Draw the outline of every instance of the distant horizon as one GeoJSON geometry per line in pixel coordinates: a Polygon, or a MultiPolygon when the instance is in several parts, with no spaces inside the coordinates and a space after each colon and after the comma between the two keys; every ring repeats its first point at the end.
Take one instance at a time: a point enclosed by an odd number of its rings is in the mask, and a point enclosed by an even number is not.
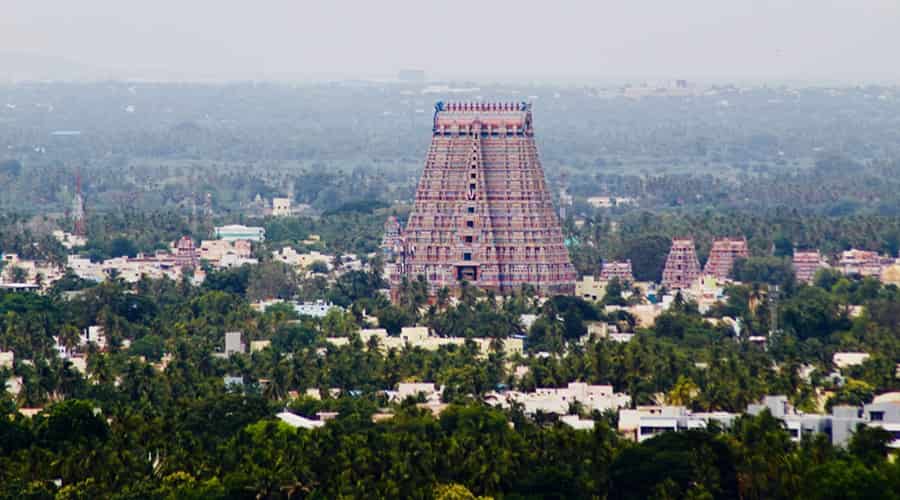
{"type": "Polygon", "coordinates": [[[0,64],[0,78],[15,79],[16,73],[40,79],[101,80],[141,79],[187,82],[277,81],[304,82],[355,79],[389,79],[406,68],[422,69],[431,79],[520,82],[557,82],[636,81],[661,78],[719,82],[832,82],[856,84],[900,81],[900,66],[893,64],[893,48],[900,46],[900,5],[894,0],[816,0],[729,2],[717,0],[659,1],[628,3],[574,1],[553,5],[531,0],[480,2],[470,0],[442,3],[395,0],[384,3],[337,0],[328,3],[273,0],[263,5],[195,0],[189,3],[163,0],[150,4],[97,0],[74,2],[10,2],[0,20],[0,60],[16,60],[18,64],[0,64]]]}
{"type": "Polygon", "coordinates": [[[163,69],[122,70],[93,68],[67,59],[38,53],[0,51],[0,83],[9,84],[36,82],[79,83],[107,82],[177,84],[230,84],[253,83],[294,84],[317,84],[354,81],[417,84],[424,85],[446,83],[456,84],[471,83],[483,85],[526,85],[530,86],[553,85],[563,86],[574,85],[657,85],[683,80],[695,85],[792,85],[812,87],[825,86],[839,86],[843,87],[873,85],[900,86],[900,76],[872,75],[855,77],[799,76],[778,76],[711,74],[679,74],[675,75],[655,74],[564,74],[552,75],[456,73],[444,72],[431,73],[411,65],[381,72],[359,73],[350,72],[290,73],[271,73],[256,75],[186,75],[163,69]],[[407,70],[425,71],[425,80],[421,82],[401,81],[397,73],[407,70]],[[11,56],[16,63],[28,59],[39,64],[35,67],[22,69],[13,64],[2,64],[11,56]],[[52,62],[44,66],[41,62],[52,62]]]}

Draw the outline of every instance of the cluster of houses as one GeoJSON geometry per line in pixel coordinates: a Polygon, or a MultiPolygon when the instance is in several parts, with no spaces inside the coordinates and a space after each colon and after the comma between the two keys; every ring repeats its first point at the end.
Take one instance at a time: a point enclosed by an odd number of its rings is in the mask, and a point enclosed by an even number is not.
{"type": "MultiPolygon", "coordinates": [[[[258,259],[253,256],[253,244],[265,241],[265,230],[261,227],[238,225],[227,225],[214,228],[215,239],[201,240],[197,246],[192,238],[185,236],[170,244],[169,248],[149,254],[140,253],[133,257],[122,256],[96,262],[87,257],[74,253],[68,256],[64,267],[51,262],[22,259],[16,254],[4,253],[0,265],[0,289],[35,290],[48,287],[63,277],[68,269],[82,279],[98,282],[114,277],[129,283],[134,283],[145,277],[155,279],[166,277],[175,280],[182,280],[187,270],[193,284],[201,284],[205,278],[204,263],[215,269],[225,269],[258,264],[258,259]]],[[[299,274],[306,275],[316,272],[332,273],[336,276],[345,272],[368,269],[362,258],[352,254],[346,254],[337,259],[333,256],[316,251],[300,252],[291,247],[284,247],[274,252],[273,259],[293,267],[299,274]]],[[[85,238],[56,230],[54,234],[68,249],[76,249],[86,244],[85,238]]],[[[312,235],[301,243],[307,246],[315,246],[321,243],[318,235],[312,235]]]]}
{"type": "MultiPolygon", "coordinates": [[[[474,343],[482,356],[487,356],[491,349],[493,343],[498,342],[507,356],[520,355],[524,353],[524,343],[521,337],[512,337],[500,340],[485,338],[444,337],[432,335],[427,327],[416,326],[402,328],[399,336],[392,336],[383,328],[362,329],[357,333],[365,346],[376,340],[380,349],[386,352],[392,349],[418,348],[431,351],[439,350],[442,346],[464,346],[468,340],[474,343]]],[[[341,346],[348,345],[352,340],[347,337],[329,337],[325,340],[334,346],[341,346]]]]}
{"type": "MultiPolygon", "coordinates": [[[[583,415],[615,413],[617,417],[617,430],[624,438],[642,442],[661,433],[705,429],[712,424],[726,429],[731,426],[742,413],[724,412],[695,412],[683,406],[655,405],[632,406],[630,397],[622,393],[615,393],[611,385],[592,385],[580,382],[575,382],[559,388],[536,388],[529,392],[504,390],[492,391],[484,396],[485,403],[498,408],[509,409],[515,406],[528,416],[556,420],[577,430],[592,430],[595,424],[594,420],[583,415]]],[[[894,449],[900,449],[900,393],[888,393],[875,398],[872,403],[859,406],[836,405],[829,413],[804,413],[793,407],[785,395],[766,395],[760,403],[749,405],[743,414],[758,415],[766,410],[775,418],[782,422],[792,441],[798,442],[810,434],[818,433],[825,434],[834,446],[845,446],[859,426],[876,427],[888,431],[894,438],[887,445],[894,449]]],[[[412,398],[418,402],[418,406],[438,414],[447,406],[443,401],[444,388],[434,383],[402,382],[393,390],[383,391],[389,402],[397,403],[412,398]]],[[[317,414],[315,418],[308,418],[286,410],[276,416],[290,426],[312,429],[325,425],[326,421],[335,417],[335,413],[317,414]]],[[[391,418],[390,410],[385,409],[372,416],[374,422],[391,418]]],[[[304,395],[318,399],[320,390],[312,388],[304,395]]],[[[340,394],[339,390],[333,389],[329,392],[334,396],[340,394]]]]}

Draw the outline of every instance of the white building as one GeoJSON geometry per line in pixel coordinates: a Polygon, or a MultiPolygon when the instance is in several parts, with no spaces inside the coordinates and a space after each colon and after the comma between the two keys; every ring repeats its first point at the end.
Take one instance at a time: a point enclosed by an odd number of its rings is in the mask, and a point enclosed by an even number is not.
{"type": "Polygon", "coordinates": [[[261,227],[253,227],[235,224],[215,227],[214,232],[216,238],[221,240],[230,241],[242,240],[260,242],[265,239],[265,229],[261,227]]]}
{"type": "Polygon", "coordinates": [[[15,357],[13,351],[0,351],[0,369],[12,369],[14,365],[14,361],[15,357]]]}
{"type": "Polygon", "coordinates": [[[79,345],[84,346],[93,343],[101,350],[107,349],[107,341],[103,326],[93,325],[84,330],[79,340],[79,345]]]}
{"type": "Polygon", "coordinates": [[[76,247],[84,247],[87,243],[87,239],[83,236],[81,236],[59,230],[53,230],[52,235],[67,249],[72,249],[76,247]]]}
{"type": "Polygon", "coordinates": [[[291,202],[291,198],[273,198],[272,203],[272,215],[276,217],[288,216],[292,215],[291,202]]]}
{"type": "Polygon", "coordinates": [[[322,318],[326,316],[329,310],[337,307],[330,303],[320,300],[313,302],[294,303],[294,308],[297,314],[301,316],[309,316],[318,318],[322,318]]]}
{"type": "MultiPolygon", "coordinates": [[[[420,348],[431,351],[437,351],[443,346],[461,346],[465,345],[467,338],[459,337],[440,337],[431,335],[427,327],[402,327],[400,336],[390,336],[386,330],[381,328],[373,329],[362,329],[358,333],[363,343],[367,345],[370,339],[376,338],[382,351],[393,349],[401,350],[408,346],[412,348],[420,348]]],[[[507,356],[523,353],[524,347],[522,339],[516,338],[502,339],[503,351],[507,356]]],[[[485,338],[468,339],[474,342],[482,356],[487,356],[490,351],[491,345],[494,339],[485,338]]],[[[330,337],[325,340],[336,346],[348,345],[350,339],[346,337],[330,337]]]]}
{"type": "Polygon", "coordinates": [[[75,275],[82,279],[97,282],[103,282],[106,278],[102,264],[94,263],[88,258],[70,254],[67,258],[67,267],[73,271],[75,275]]]}
{"type": "Polygon", "coordinates": [[[867,353],[863,352],[837,352],[833,354],[833,364],[840,369],[863,364],[871,356],[867,353]]]}
{"type": "Polygon", "coordinates": [[[225,356],[228,357],[236,353],[245,353],[245,345],[242,341],[242,332],[239,331],[225,332],[225,356]]]}
{"type": "Polygon", "coordinates": [[[534,414],[538,412],[564,415],[569,412],[570,405],[577,402],[587,412],[598,411],[616,410],[626,407],[630,404],[630,397],[623,393],[614,393],[612,385],[591,385],[580,382],[574,382],[563,388],[538,388],[531,392],[510,391],[503,393],[490,393],[489,398],[497,405],[505,408],[514,403],[522,404],[526,414],[534,414]]]}
{"type": "Polygon", "coordinates": [[[325,421],[311,419],[288,412],[281,412],[275,415],[278,419],[292,427],[297,428],[301,428],[309,430],[315,429],[325,425],[325,421]]]}
{"type": "Polygon", "coordinates": [[[0,274],[0,283],[11,284],[37,284],[38,282],[45,287],[51,285],[63,276],[63,269],[60,267],[49,262],[44,262],[25,259],[20,259],[17,254],[4,253],[2,256],[3,265],[0,274]],[[16,279],[17,270],[21,272],[24,280],[16,279]]]}
{"type": "Polygon", "coordinates": [[[230,266],[242,259],[249,259],[252,254],[252,247],[250,242],[245,240],[202,240],[199,247],[199,259],[208,262],[215,267],[220,267],[222,259],[229,259],[230,266]]]}
{"type": "Polygon", "coordinates": [[[284,263],[299,270],[307,270],[314,262],[321,262],[326,265],[329,270],[333,269],[334,265],[334,257],[329,255],[323,254],[317,251],[311,251],[307,253],[300,253],[290,247],[284,247],[273,254],[273,259],[284,263]]]}

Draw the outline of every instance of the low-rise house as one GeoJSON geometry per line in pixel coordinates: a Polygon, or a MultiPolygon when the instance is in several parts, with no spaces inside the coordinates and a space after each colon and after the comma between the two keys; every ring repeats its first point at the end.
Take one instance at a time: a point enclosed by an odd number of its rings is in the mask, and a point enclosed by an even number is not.
{"type": "Polygon", "coordinates": [[[587,301],[591,301],[596,302],[601,300],[605,297],[607,281],[598,279],[593,276],[589,275],[581,278],[580,280],[576,281],[576,296],[580,297],[587,301]]]}
{"type": "Polygon", "coordinates": [[[0,351],[0,369],[12,369],[14,365],[14,361],[15,357],[13,351],[0,351]]]}
{"type": "Polygon", "coordinates": [[[284,247],[273,254],[273,259],[282,262],[299,270],[306,270],[316,262],[320,262],[327,266],[330,271],[335,265],[333,256],[321,253],[317,251],[311,251],[307,253],[300,253],[290,247],[284,247]]]}
{"type": "Polygon", "coordinates": [[[285,411],[276,414],[276,418],[290,426],[296,428],[301,428],[309,430],[319,428],[325,426],[325,421],[321,420],[314,420],[285,411]]]}
{"type": "Polygon", "coordinates": [[[651,327],[655,324],[655,319],[665,311],[671,302],[666,302],[662,304],[643,304],[628,306],[606,306],[604,310],[608,313],[618,311],[625,311],[635,318],[637,326],[646,327],[651,327]]]}
{"type": "Polygon", "coordinates": [[[584,430],[588,431],[593,430],[595,423],[593,420],[587,419],[583,419],[578,415],[564,415],[559,418],[560,422],[571,427],[576,430],[584,430]]]}
{"type": "Polygon", "coordinates": [[[94,344],[101,350],[105,350],[107,346],[107,341],[103,326],[93,325],[85,329],[80,336],[79,343],[80,346],[86,346],[89,344],[94,344]]]}
{"type": "Polygon", "coordinates": [[[243,262],[251,258],[252,252],[252,244],[246,240],[202,240],[199,249],[199,260],[208,262],[214,267],[219,267],[223,259],[228,263],[243,262]]]}
{"type": "Polygon", "coordinates": [[[271,346],[271,340],[258,340],[256,341],[250,341],[250,352],[257,352],[265,350],[271,346]]]}
{"type": "Polygon", "coordinates": [[[872,276],[879,278],[884,267],[893,263],[893,259],[883,257],[877,253],[879,252],[854,249],[841,252],[838,262],[838,269],[843,273],[847,275],[872,276]]]}
{"type": "Polygon", "coordinates": [[[89,258],[76,255],[69,255],[67,258],[67,267],[77,276],[82,279],[90,281],[99,282],[104,281],[107,277],[102,264],[92,262],[89,258]]]}
{"type": "MultiPolygon", "coordinates": [[[[362,329],[358,333],[363,344],[367,345],[372,338],[376,339],[381,350],[386,351],[393,349],[403,350],[406,346],[413,348],[420,348],[434,352],[444,346],[463,346],[469,339],[477,346],[481,355],[487,356],[495,339],[485,338],[440,337],[431,335],[427,327],[403,327],[399,336],[390,336],[384,328],[362,329]]],[[[524,344],[521,338],[510,337],[502,340],[502,350],[508,356],[524,353],[524,344]]],[[[325,340],[336,346],[348,345],[350,339],[346,337],[330,337],[325,340]]]]}
{"type": "Polygon", "coordinates": [[[440,402],[440,400],[443,389],[432,382],[427,383],[415,382],[402,382],[397,384],[397,391],[385,391],[390,400],[399,402],[404,400],[409,397],[417,398],[421,395],[427,401],[435,401],[440,402]]]}
{"type": "MultiPolygon", "coordinates": [[[[859,425],[884,428],[893,434],[894,439],[889,446],[900,449],[900,402],[873,403],[862,407],[844,406],[835,406],[830,414],[808,414],[796,411],[789,403],[786,396],[766,396],[761,403],[748,405],[746,414],[757,415],[766,410],[775,418],[781,420],[792,441],[798,442],[807,434],[824,433],[830,436],[831,443],[836,446],[845,446],[859,425]]],[[[631,410],[620,410],[618,428],[621,433],[639,442],[643,441],[663,432],[705,428],[714,420],[724,427],[730,427],[738,414],[723,412],[692,412],[681,406],[646,406],[631,410]]]]}
{"type": "Polygon", "coordinates": [[[312,302],[294,303],[294,309],[299,316],[308,316],[318,318],[324,318],[330,310],[336,308],[342,310],[342,309],[328,302],[319,300],[312,302]]]}
{"type": "Polygon", "coordinates": [[[20,259],[17,254],[4,253],[2,256],[3,265],[0,274],[0,283],[13,285],[17,284],[34,285],[39,285],[43,287],[48,287],[64,276],[64,271],[61,267],[49,262],[36,261],[25,259],[20,259]]]}
{"type": "Polygon", "coordinates": [[[832,361],[835,366],[842,369],[852,366],[857,366],[863,364],[871,356],[867,353],[863,352],[835,352],[832,358],[832,361]]]}
{"type": "Polygon", "coordinates": [[[54,230],[52,233],[53,237],[59,241],[62,246],[70,250],[76,247],[82,247],[87,245],[87,239],[83,236],[77,235],[59,230],[54,230]]]}
{"type": "Polygon", "coordinates": [[[579,382],[571,382],[564,388],[538,388],[531,392],[509,391],[501,393],[490,393],[488,397],[490,402],[495,405],[506,408],[514,403],[521,404],[525,413],[531,415],[538,412],[562,415],[568,414],[572,404],[580,404],[587,412],[598,411],[617,410],[628,406],[631,400],[628,395],[621,393],[616,393],[611,385],[591,385],[579,382]]]}
{"type": "Polygon", "coordinates": [[[272,216],[279,217],[289,216],[292,215],[291,200],[290,198],[285,198],[277,197],[272,199],[272,216]]]}
{"type": "Polygon", "coordinates": [[[230,357],[233,354],[245,353],[245,345],[242,340],[242,332],[239,331],[225,332],[225,349],[224,353],[226,357],[230,357]]]}

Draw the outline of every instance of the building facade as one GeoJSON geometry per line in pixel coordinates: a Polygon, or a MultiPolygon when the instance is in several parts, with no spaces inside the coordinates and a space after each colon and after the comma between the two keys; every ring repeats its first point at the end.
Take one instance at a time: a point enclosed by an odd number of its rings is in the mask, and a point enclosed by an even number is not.
{"type": "Polygon", "coordinates": [[[395,287],[403,277],[413,279],[421,274],[429,282],[432,295],[441,287],[457,289],[462,281],[500,293],[509,293],[527,284],[532,285],[542,294],[573,294],[576,277],[546,183],[535,143],[530,104],[523,103],[439,103],[435,107],[432,142],[415,196],[415,204],[403,234],[403,255],[392,280],[395,287]]]}

